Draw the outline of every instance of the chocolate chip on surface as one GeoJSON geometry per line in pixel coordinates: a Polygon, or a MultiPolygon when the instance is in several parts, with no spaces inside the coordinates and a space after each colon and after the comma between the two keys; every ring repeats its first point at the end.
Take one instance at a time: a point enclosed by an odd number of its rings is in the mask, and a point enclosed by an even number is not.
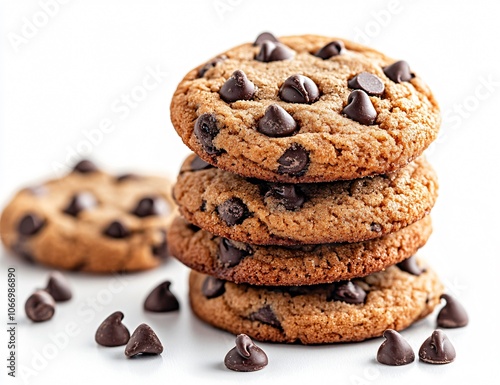
{"type": "Polygon", "coordinates": [[[415,256],[413,256],[397,264],[397,267],[401,269],[401,270],[413,275],[418,276],[425,272],[427,270],[424,268],[420,268],[417,263],[417,260],[415,256]]]}
{"type": "Polygon", "coordinates": [[[125,238],[129,236],[130,235],[130,231],[121,221],[117,220],[112,222],[111,222],[107,228],[105,229],[104,234],[112,238],[119,239],[125,238]]]}
{"type": "Polygon", "coordinates": [[[249,319],[252,320],[259,321],[266,324],[270,325],[274,327],[281,328],[281,324],[276,315],[272,309],[269,305],[267,305],[263,307],[254,312],[249,315],[249,319]]]}
{"type": "Polygon", "coordinates": [[[293,59],[295,52],[283,44],[276,42],[272,42],[268,40],[261,44],[261,48],[258,54],[256,55],[255,60],[263,62],[269,62],[293,59]]]}
{"type": "Polygon", "coordinates": [[[250,372],[259,370],[268,365],[268,358],[264,351],[256,345],[253,342],[246,334],[241,334],[236,337],[236,346],[228,352],[224,359],[224,363],[227,368],[234,371],[245,372],[250,372]]]}
{"type": "Polygon", "coordinates": [[[273,183],[275,184],[270,184],[269,189],[265,195],[267,197],[271,196],[276,199],[288,210],[292,211],[301,208],[305,201],[305,196],[299,189],[296,185],[292,184],[281,184],[273,183]]]}
{"type": "Polygon", "coordinates": [[[219,92],[221,97],[226,103],[230,103],[235,102],[241,100],[251,100],[255,92],[255,85],[249,80],[244,72],[240,70],[236,70],[226,82],[222,86],[219,92]]]}
{"type": "Polygon", "coordinates": [[[355,121],[365,125],[374,125],[378,115],[367,93],[361,90],[355,90],[351,92],[348,98],[348,103],[342,111],[342,114],[355,121]]]}
{"type": "Polygon", "coordinates": [[[280,42],[279,41],[272,33],[268,32],[264,32],[260,34],[259,34],[254,43],[253,44],[254,46],[258,46],[262,44],[266,41],[276,42],[280,42]]]}
{"type": "Polygon", "coordinates": [[[38,290],[30,296],[27,300],[25,304],[25,312],[29,319],[35,322],[41,322],[46,321],[52,318],[55,312],[55,302],[52,296],[44,290],[38,290]]]}
{"type": "Polygon", "coordinates": [[[365,91],[369,95],[375,96],[379,96],[384,93],[385,87],[383,83],[379,77],[370,73],[366,72],[362,72],[357,75],[348,81],[348,86],[353,89],[359,89],[365,91]]]}
{"type": "Polygon", "coordinates": [[[166,215],[168,209],[165,201],[162,197],[152,196],[150,197],[145,197],[140,200],[135,208],[132,213],[138,217],[157,216],[166,215]]]}
{"type": "Polygon", "coordinates": [[[86,192],[81,192],[74,195],[71,200],[67,207],[64,209],[64,213],[76,217],[80,212],[94,208],[97,204],[97,201],[93,194],[86,192]]]}
{"type": "Polygon", "coordinates": [[[338,41],[333,41],[327,44],[319,50],[316,52],[314,56],[318,57],[324,60],[328,59],[332,57],[337,56],[341,54],[344,48],[344,43],[341,41],[336,40],[338,41]]]}
{"type": "Polygon", "coordinates": [[[214,146],[213,141],[219,132],[215,115],[206,113],[199,116],[196,121],[194,127],[194,133],[204,150],[209,154],[219,154],[221,151],[214,146]]]}
{"type": "Polygon", "coordinates": [[[67,301],[72,298],[72,291],[69,283],[65,276],[61,272],[55,271],[49,275],[49,279],[45,290],[51,295],[56,302],[62,302],[67,301]]]}
{"type": "Polygon", "coordinates": [[[199,156],[195,156],[193,160],[191,161],[190,166],[191,171],[197,171],[211,168],[214,167],[210,164],[201,159],[199,156]]]}
{"type": "Polygon", "coordinates": [[[447,294],[442,294],[440,298],[446,300],[446,304],[439,312],[437,318],[437,324],[439,327],[450,328],[458,328],[463,327],[467,325],[469,321],[468,315],[464,307],[453,297],[447,294]]]}
{"type": "Polygon", "coordinates": [[[307,170],[310,161],[309,157],[309,153],[304,147],[297,143],[293,143],[283,154],[277,161],[279,165],[278,169],[278,173],[283,174],[287,174],[293,176],[300,176],[304,174],[307,170]]]}
{"type": "Polygon", "coordinates": [[[157,355],[163,353],[163,346],[161,342],[155,332],[148,325],[143,323],[136,328],[129,340],[126,346],[125,351],[125,355],[130,358],[139,355],[157,355]]]}
{"type": "Polygon", "coordinates": [[[334,284],[334,287],[327,300],[330,301],[332,300],[341,301],[351,304],[359,304],[364,303],[366,297],[366,293],[360,286],[355,283],[351,281],[341,282],[334,284]]]}
{"type": "Polygon", "coordinates": [[[216,66],[217,64],[227,60],[227,56],[223,55],[215,58],[214,58],[206,63],[206,64],[199,68],[197,75],[198,77],[199,78],[203,77],[208,70],[216,66]]]}
{"type": "Polygon", "coordinates": [[[127,344],[130,338],[130,334],[128,329],[122,322],[124,315],[121,311],[116,311],[106,318],[101,324],[98,328],[95,335],[95,340],[98,344],[103,346],[110,347],[122,346],[127,344]]]}
{"type": "Polygon", "coordinates": [[[320,93],[317,85],[309,78],[305,76],[296,74],[287,78],[280,88],[279,92],[279,96],[281,100],[292,103],[300,103],[311,104],[317,101],[320,97],[320,93]]]}
{"type": "Polygon", "coordinates": [[[431,336],[425,340],[421,347],[419,351],[419,357],[421,361],[432,364],[444,364],[451,363],[456,357],[456,353],[454,347],[444,332],[438,329],[433,332],[431,336]]]}
{"type": "Polygon", "coordinates": [[[395,83],[407,82],[411,80],[414,76],[411,71],[409,65],[406,61],[398,61],[384,68],[383,69],[385,75],[395,83]]]}
{"type": "Polygon", "coordinates": [[[145,300],[144,305],[144,309],[148,311],[155,312],[168,312],[175,311],[179,309],[179,303],[177,299],[174,294],[170,290],[171,281],[165,281],[152,290],[145,300]]]}
{"type": "Polygon", "coordinates": [[[399,366],[409,364],[415,360],[415,355],[410,345],[396,330],[388,329],[384,331],[383,335],[386,340],[381,345],[377,353],[377,361],[383,364],[393,366],[399,366]]]}
{"type": "Polygon", "coordinates": [[[277,104],[272,104],[267,108],[263,117],[259,121],[257,131],[269,137],[284,137],[293,135],[297,129],[297,123],[289,113],[277,104]]]}
{"type": "Polygon", "coordinates": [[[98,169],[94,163],[89,160],[84,159],[80,161],[74,166],[73,171],[84,174],[90,173],[98,171],[98,169]]]}
{"type": "Polygon", "coordinates": [[[247,250],[243,250],[235,247],[231,241],[225,238],[221,238],[219,246],[219,259],[225,266],[230,267],[236,266],[242,259],[251,253],[247,250]]]}
{"type": "Polygon", "coordinates": [[[220,218],[229,226],[233,226],[237,224],[241,224],[249,215],[249,212],[247,207],[240,198],[233,197],[227,200],[218,206],[216,210],[220,218]]]}
{"type": "Polygon", "coordinates": [[[40,231],[45,224],[45,221],[35,213],[29,213],[24,216],[20,221],[18,225],[18,232],[22,235],[26,236],[30,236],[34,235],[40,231]]]}
{"type": "Polygon", "coordinates": [[[204,296],[208,299],[216,298],[224,294],[225,290],[225,281],[211,276],[207,276],[202,286],[202,292],[204,296]]]}

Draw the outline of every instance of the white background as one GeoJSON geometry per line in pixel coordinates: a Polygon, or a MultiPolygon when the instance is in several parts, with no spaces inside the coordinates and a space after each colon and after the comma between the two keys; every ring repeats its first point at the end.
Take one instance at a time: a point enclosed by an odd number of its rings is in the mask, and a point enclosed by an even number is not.
{"type": "MultiPolygon", "coordinates": [[[[91,151],[89,155],[100,166],[111,171],[132,170],[164,174],[174,179],[187,150],[175,133],[169,119],[169,101],[178,82],[188,70],[232,46],[254,39],[260,31],[269,30],[278,35],[313,33],[342,37],[370,45],[398,59],[403,59],[431,85],[441,105],[444,118],[440,138],[427,153],[440,178],[440,197],[433,211],[434,234],[421,253],[439,273],[451,293],[457,296],[470,312],[471,323],[467,328],[446,331],[457,351],[456,362],[442,367],[416,363],[398,368],[381,366],[374,359],[381,339],[346,345],[309,347],[260,344],[268,354],[270,363],[262,372],[244,374],[227,371],[221,361],[233,344],[233,336],[202,324],[190,312],[187,299],[187,269],[172,260],[158,270],[126,276],[121,283],[116,278],[68,274],[76,293],[73,300],[57,307],[57,314],[50,322],[34,325],[26,320],[23,309],[25,299],[36,287],[43,287],[49,269],[26,265],[2,251],[0,258],[0,364],[0,384],[23,383],[23,379],[6,377],[6,279],[7,266],[17,267],[19,284],[18,373],[21,365],[37,371],[29,373],[26,383],[47,384],[51,381],[86,384],[92,381],[128,384],[150,381],[172,383],[193,378],[205,384],[244,383],[409,384],[493,379],[496,374],[498,336],[497,301],[499,210],[498,197],[500,72],[498,42],[500,36],[498,1],[451,2],[423,1],[272,1],[228,0],[173,1],[75,0],[43,9],[41,5],[51,1],[2,1],[0,5],[0,109],[0,207],[19,187],[53,176],[75,161],[71,151],[91,151]],[[102,349],[92,341],[96,328],[106,316],[117,309],[125,313],[124,321],[131,331],[143,321],[151,325],[166,346],[162,357],[126,360],[122,348],[102,349]],[[142,312],[142,301],[151,288],[166,278],[173,281],[172,290],[178,295],[182,308],[179,313],[155,316],[142,312]],[[96,130],[103,121],[114,123],[114,130],[86,145],[86,134],[96,130]],[[161,71],[145,95],[139,88],[149,71],[161,71]],[[142,100],[127,109],[121,98],[133,93],[142,100]],[[76,328],[76,335],[67,337],[67,328],[76,328]],[[59,336],[59,346],[54,349],[53,336],[59,336]],[[89,305],[97,297],[95,311],[89,305]],[[26,27],[34,21],[35,29],[26,27]]],[[[416,350],[435,327],[435,314],[402,333],[416,350]]]]}

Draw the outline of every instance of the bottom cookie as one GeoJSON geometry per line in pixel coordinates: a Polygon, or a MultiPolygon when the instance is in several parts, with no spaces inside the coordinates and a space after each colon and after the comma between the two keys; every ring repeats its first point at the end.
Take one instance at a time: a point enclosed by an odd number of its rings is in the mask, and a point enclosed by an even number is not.
{"type": "MultiPolygon", "coordinates": [[[[358,341],[381,336],[386,329],[402,330],[431,313],[438,303],[444,288],[435,272],[428,268],[419,275],[415,275],[402,270],[396,266],[391,266],[384,271],[358,279],[331,284],[294,287],[266,287],[226,282],[191,270],[189,281],[189,293],[191,306],[195,314],[202,320],[216,327],[235,334],[248,334],[251,338],[261,341],[288,343],[316,344],[358,341]]],[[[423,267],[423,262],[418,259],[418,266],[423,267]]]]}

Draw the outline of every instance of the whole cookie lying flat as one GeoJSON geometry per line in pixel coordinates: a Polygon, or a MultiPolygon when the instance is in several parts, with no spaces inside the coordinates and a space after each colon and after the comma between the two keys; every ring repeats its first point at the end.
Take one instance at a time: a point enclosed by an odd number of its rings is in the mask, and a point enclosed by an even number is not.
{"type": "Polygon", "coordinates": [[[248,179],[232,173],[211,167],[192,154],[183,164],[174,189],[174,197],[178,203],[180,213],[190,222],[214,234],[234,240],[252,244],[272,244],[276,245],[315,244],[364,241],[397,231],[422,218],[429,213],[437,197],[437,178],[431,166],[421,157],[404,168],[389,174],[363,178],[358,180],[305,184],[277,184],[248,179]]]}
{"type": "Polygon", "coordinates": [[[432,229],[430,215],[421,220],[396,232],[364,242],[352,243],[295,246],[291,248],[282,246],[260,246],[241,243],[215,236],[190,224],[181,217],[174,218],[167,236],[170,253],[176,258],[189,267],[202,273],[233,282],[257,285],[289,286],[327,283],[359,277],[380,271],[387,267],[413,256],[426,242],[431,235],[432,229]]]}
{"type": "Polygon", "coordinates": [[[32,261],[62,269],[78,270],[103,273],[149,269],[158,266],[167,255],[166,232],[172,208],[170,192],[172,184],[167,178],[153,176],[129,175],[114,176],[97,169],[93,164],[87,161],[81,161],[71,173],[59,179],[51,180],[37,187],[23,189],[17,193],[3,211],[0,222],[1,238],[6,248],[32,261]]]}
{"type": "Polygon", "coordinates": [[[274,287],[252,286],[221,281],[194,271],[190,273],[189,292],[191,306],[195,314],[207,323],[235,334],[246,334],[255,340],[290,343],[314,344],[356,341],[381,336],[386,329],[402,330],[431,313],[437,304],[444,289],[436,274],[428,268],[418,276],[406,272],[393,265],[383,272],[372,274],[361,279],[332,284],[303,287],[274,287]]]}
{"type": "Polygon", "coordinates": [[[440,124],[439,108],[430,90],[419,76],[403,61],[396,61],[374,50],[356,43],[324,36],[307,35],[280,37],[278,42],[267,41],[261,36],[255,44],[249,43],[233,48],[189,72],[178,86],[171,103],[171,121],[186,145],[206,161],[220,168],[246,176],[271,181],[294,183],[346,180],[393,171],[404,166],[420,155],[437,136],[440,124]]]}

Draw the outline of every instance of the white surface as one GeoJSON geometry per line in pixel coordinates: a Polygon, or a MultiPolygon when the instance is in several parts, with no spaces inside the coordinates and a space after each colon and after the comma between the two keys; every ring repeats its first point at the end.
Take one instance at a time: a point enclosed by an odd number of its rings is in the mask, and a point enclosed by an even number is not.
{"type": "MultiPolygon", "coordinates": [[[[254,374],[231,373],[222,366],[223,357],[233,345],[233,336],[204,325],[193,317],[187,304],[187,269],[173,260],[157,270],[125,277],[125,285],[116,285],[112,278],[69,274],[76,296],[71,302],[59,305],[52,321],[34,326],[24,318],[24,301],[34,288],[43,286],[49,269],[26,265],[2,252],[0,268],[0,309],[6,309],[6,267],[17,266],[19,289],[18,366],[31,367],[38,354],[56,354],[27,383],[46,384],[57,378],[80,384],[109,381],[124,384],[152,381],[170,383],[190,379],[202,380],[204,384],[243,383],[290,383],[393,384],[435,383],[495,378],[498,337],[496,313],[498,254],[495,240],[499,231],[498,181],[499,147],[498,107],[500,91],[498,2],[374,1],[357,2],[331,1],[248,1],[240,0],[202,1],[68,1],[45,20],[38,1],[5,1],[1,1],[1,51],[0,206],[19,187],[55,174],[53,164],[64,164],[69,151],[85,145],[84,131],[94,130],[107,118],[116,125],[115,131],[103,135],[101,142],[91,146],[91,156],[100,165],[113,171],[132,169],[175,176],[187,150],[172,129],[169,118],[170,96],[186,71],[231,46],[253,40],[260,31],[272,30],[276,35],[314,33],[343,37],[370,44],[394,57],[406,60],[431,86],[441,104],[444,118],[440,140],[427,152],[440,177],[440,197],[433,213],[435,233],[420,254],[429,260],[453,294],[461,300],[470,313],[471,323],[467,328],[446,331],[458,351],[456,362],[445,366],[432,366],[417,362],[402,368],[385,367],[373,361],[381,339],[356,344],[308,347],[261,344],[271,360],[267,368],[254,374]],[[92,341],[96,328],[104,318],[114,310],[122,310],[131,332],[141,321],[152,325],[166,348],[162,357],[132,360],[125,359],[122,348],[101,349],[92,341]],[[170,279],[183,307],[178,314],[152,315],[142,312],[142,301],[149,290],[164,279],[170,279]],[[152,89],[127,115],[120,95],[138,91],[146,75],[158,68],[163,74],[148,83],[152,89]],[[9,39],[22,32],[26,18],[44,25],[15,50],[9,39]],[[74,322],[79,332],[55,352],[51,350],[51,336],[64,332],[74,322]],[[91,311],[87,301],[97,297],[99,309],[91,311]],[[109,284],[117,292],[109,298],[109,284]]],[[[402,333],[416,350],[435,327],[435,314],[402,333]]],[[[0,384],[23,383],[22,378],[8,379],[3,363],[0,370],[0,384]]],[[[7,354],[5,331],[0,334],[0,358],[7,354]]],[[[2,331],[6,321],[2,310],[2,331]]]]}

